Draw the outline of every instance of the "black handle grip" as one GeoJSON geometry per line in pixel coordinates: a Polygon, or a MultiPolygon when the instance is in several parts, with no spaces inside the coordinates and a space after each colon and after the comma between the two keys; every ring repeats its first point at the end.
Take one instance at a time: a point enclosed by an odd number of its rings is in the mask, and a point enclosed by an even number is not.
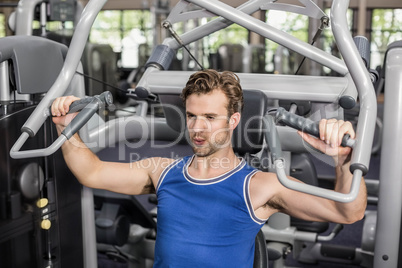
{"type": "Polygon", "coordinates": [[[295,114],[291,113],[287,111],[284,108],[280,107],[277,109],[276,116],[276,121],[279,122],[296,129],[312,135],[316,137],[319,137],[319,123],[295,114]]]}
{"type": "Polygon", "coordinates": [[[370,66],[370,43],[368,39],[364,36],[355,36],[353,39],[356,46],[360,55],[364,62],[366,68],[369,68],[370,66]]]}
{"type": "Polygon", "coordinates": [[[62,135],[66,136],[67,139],[69,139],[80,129],[84,126],[87,122],[97,111],[99,107],[99,104],[97,99],[92,99],[92,101],[85,106],[85,108],[80,111],[77,115],[66,127],[62,132],[62,135]]]}
{"type": "Polygon", "coordinates": [[[69,139],[80,129],[84,126],[87,122],[97,111],[101,105],[110,105],[114,102],[111,93],[108,91],[106,91],[101,94],[96,96],[86,98],[73,102],[70,106],[69,113],[80,111],[78,114],[63,131],[62,134],[69,139]]]}
{"type": "Polygon", "coordinates": [[[98,95],[92,97],[88,97],[75,101],[70,105],[70,109],[68,113],[71,113],[79,111],[83,109],[88,104],[92,102],[95,98],[98,99],[107,106],[111,105],[113,102],[113,97],[110,91],[106,91],[98,95]]]}
{"type": "Polygon", "coordinates": [[[339,234],[341,230],[342,231],[344,227],[344,225],[342,224],[336,224],[334,228],[331,233],[333,233],[335,236],[339,234]]]}
{"type": "MultiPolygon", "coordinates": [[[[68,114],[77,112],[82,110],[83,109],[90,103],[95,99],[101,100],[101,102],[108,106],[112,104],[113,104],[113,97],[110,91],[106,91],[98,95],[90,97],[86,97],[76,101],[72,102],[70,105],[68,114]]],[[[51,114],[51,108],[49,108],[49,114],[51,114]]]]}
{"type": "Polygon", "coordinates": [[[282,149],[278,133],[275,125],[274,118],[271,116],[265,116],[263,119],[263,125],[265,130],[264,132],[265,134],[265,138],[268,144],[269,150],[270,150],[273,161],[277,160],[282,158],[282,149]]]}
{"type": "Polygon", "coordinates": [[[72,102],[69,108],[68,114],[69,113],[74,113],[82,110],[87,105],[92,102],[93,98],[94,97],[87,97],[76,101],[72,102]]]}
{"type": "MultiPolygon", "coordinates": [[[[277,111],[275,116],[278,123],[282,123],[286,125],[296,129],[314,136],[319,138],[319,122],[315,122],[307,118],[291,113],[287,111],[284,108],[280,107],[276,109],[277,111]]],[[[350,134],[345,134],[341,142],[341,146],[346,147],[353,147],[354,143],[354,139],[350,139],[350,134]]]]}

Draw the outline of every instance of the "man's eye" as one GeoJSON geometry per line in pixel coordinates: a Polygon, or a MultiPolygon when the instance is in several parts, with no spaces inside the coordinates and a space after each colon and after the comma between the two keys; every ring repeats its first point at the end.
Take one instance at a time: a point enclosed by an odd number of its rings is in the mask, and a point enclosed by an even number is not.
{"type": "Polygon", "coordinates": [[[216,118],[213,116],[207,116],[207,119],[210,120],[214,120],[216,118]]]}

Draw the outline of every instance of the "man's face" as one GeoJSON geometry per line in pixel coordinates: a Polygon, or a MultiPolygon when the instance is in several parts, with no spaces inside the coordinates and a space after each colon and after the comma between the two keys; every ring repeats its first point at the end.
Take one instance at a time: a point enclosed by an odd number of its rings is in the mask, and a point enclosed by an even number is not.
{"type": "Polygon", "coordinates": [[[195,94],[189,96],[186,101],[186,107],[187,127],[190,139],[190,143],[193,149],[194,153],[198,156],[204,157],[209,156],[221,149],[230,146],[231,138],[231,130],[229,122],[227,107],[228,102],[227,98],[221,90],[215,90],[208,94],[203,94],[199,95],[195,94]]]}

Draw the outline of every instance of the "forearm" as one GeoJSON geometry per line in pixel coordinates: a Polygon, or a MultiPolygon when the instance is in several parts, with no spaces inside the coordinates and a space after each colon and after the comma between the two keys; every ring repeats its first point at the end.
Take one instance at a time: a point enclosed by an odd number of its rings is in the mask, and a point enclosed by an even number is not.
{"type": "Polygon", "coordinates": [[[93,183],[94,180],[91,178],[95,178],[99,165],[100,167],[101,162],[97,156],[89,149],[87,147],[80,138],[78,134],[76,134],[63,144],[62,148],[62,152],[66,163],[69,168],[82,185],[97,188],[93,183]]]}
{"type": "MultiPolygon", "coordinates": [[[[343,203],[337,202],[336,205],[339,212],[349,221],[353,222],[361,219],[364,215],[367,203],[367,192],[365,183],[363,177],[360,183],[360,185],[358,194],[355,200],[351,202],[343,203]]],[[[342,193],[348,194],[351,188],[353,177],[353,175],[350,171],[350,161],[348,161],[341,165],[336,165],[336,174],[335,191],[342,193]]]]}
{"type": "Polygon", "coordinates": [[[346,161],[345,163],[340,164],[335,161],[335,172],[336,176],[335,187],[335,191],[343,193],[347,193],[349,192],[353,176],[353,175],[350,171],[350,161],[346,161]]]}

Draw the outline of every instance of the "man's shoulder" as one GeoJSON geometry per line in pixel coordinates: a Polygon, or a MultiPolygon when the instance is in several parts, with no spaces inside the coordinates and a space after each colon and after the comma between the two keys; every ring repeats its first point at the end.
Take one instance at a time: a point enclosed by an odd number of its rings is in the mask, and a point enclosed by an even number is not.
{"type": "Polygon", "coordinates": [[[253,176],[253,178],[275,178],[276,176],[277,175],[273,172],[269,172],[258,170],[257,169],[253,176]]]}
{"type": "Polygon", "coordinates": [[[160,169],[164,169],[169,166],[173,163],[177,161],[178,161],[178,159],[162,157],[152,157],[141,160],[141,161],[144,165],[145,166],[160,169]]]}
{"type": "Polygon", "coordinates": [[[277,181],[277,177],[275,173],[272,172],[258,171],[254,173],[251,179],[254,184],[262,185],[271,183],[275,181],[275,182],[277,181]]]}
{"type": "Polygon", "coordinates": [[[191,157],[192,156],[187,156],[183,157],[176,158],[158,157],[152,157],[141,160],[142,164],[147,167],[162,171],[163,170],[167,168],[172,166],[176,166],[183,167],[188,161],[191,157]]]}

